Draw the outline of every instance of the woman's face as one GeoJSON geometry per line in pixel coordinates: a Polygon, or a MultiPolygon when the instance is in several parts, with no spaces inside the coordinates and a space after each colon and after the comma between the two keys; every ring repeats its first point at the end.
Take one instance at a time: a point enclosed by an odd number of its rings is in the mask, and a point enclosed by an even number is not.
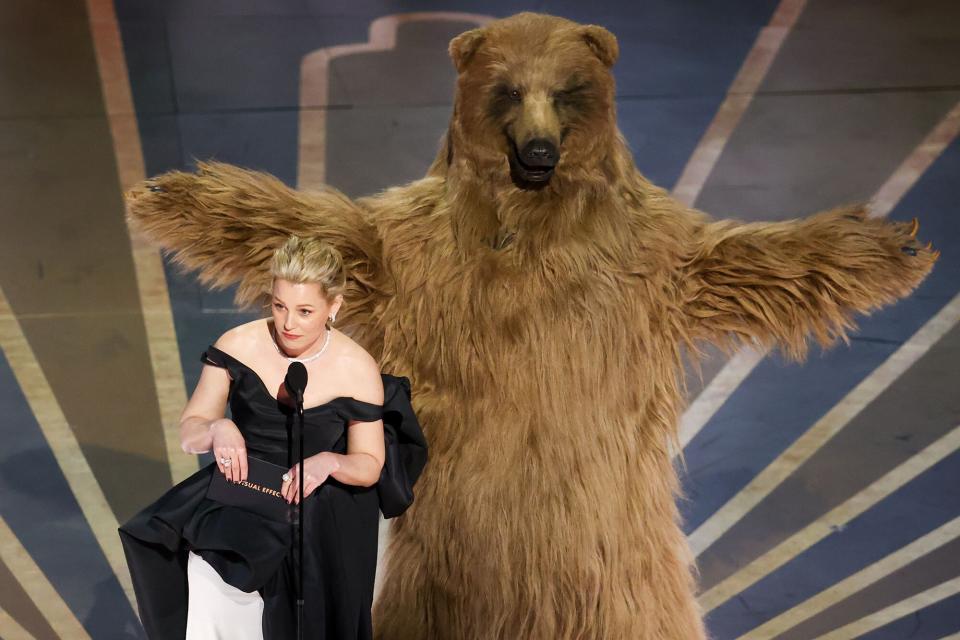
{"type": "Polygon", "coordinates": [[[342,302],[342,295],[331,302],[324,297],[320,285],[316,283],[295,283],[281,279],[275,279],[272,288],[272,313],[278,341],[288,353],[301,353],[312,345],[325,334],[325,324],[329,317],[335,314],[342,302]]]}

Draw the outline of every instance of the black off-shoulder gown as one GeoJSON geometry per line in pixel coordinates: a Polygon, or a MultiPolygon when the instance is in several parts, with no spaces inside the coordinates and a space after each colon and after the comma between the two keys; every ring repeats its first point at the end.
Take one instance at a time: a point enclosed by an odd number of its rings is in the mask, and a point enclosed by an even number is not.
{"type": "MultiPolygon", "coordinates": [[[[175,486],[119,528],[143,623],[149,639],[183,640],[186,631],[188,588],[186,571],[188,551],[193,550],[215,569],[225,582],[245,592],[258,591],[264,600],[263,633],[265,640],[285,640],[296,637],[295,527],[205,498],[211,475],[220,471],[211,463],[175,486]]],[[[304,638],[350,640],[372,638],[371,611],[377,554],[379,505],[376,488],[347,485],[330,478],[303,502],[304,532],[304,638]]],[[[296,411],[272,397],[257,374],[242,362],[211,345],[203,355],[203,362],[228,369],[231,378],[229,402],[232,418],[245,438],[248,454],[289,468],[297,458],[296,411]]],[[[349,397],[337,397],[323,404],[305,409],[305,456],[327,451],[346,454],[348,422],[352,420],[367,422],[382,418],[386,408],[349,397]]],[[[385,404],[393,415],[411,415],[408,395],[399,389],[407,380],[384,374],[385,404]]]]}

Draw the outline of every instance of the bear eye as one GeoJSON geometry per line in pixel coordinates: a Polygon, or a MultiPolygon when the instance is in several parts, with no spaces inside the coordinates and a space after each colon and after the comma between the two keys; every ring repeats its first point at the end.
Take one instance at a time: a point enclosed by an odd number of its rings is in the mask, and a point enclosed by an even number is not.
{"type": "Polygon", "coordinates": [[[518,89],[514,88],[509,91],[508,95],[511,100],[518,102],[522,100],[522,92],[518,89]]]}
{"type": "Polygon", "coordinates": [[[585,83],[572,85],[564,89],[558,90],[553,93],[555,99],[563,100],[577,98],[583,95],[589,89],[589,85],[585,83]]]}
{"type": "Polygon", "coordinates": [[[592,102],[590,91],[591,87],[589,83],[584,82],[577,84],[573,84],[563,89],[554,91],[552,95],[554,102],[560,107],[576,111],[586,111],[590,106],[592,102]]]}

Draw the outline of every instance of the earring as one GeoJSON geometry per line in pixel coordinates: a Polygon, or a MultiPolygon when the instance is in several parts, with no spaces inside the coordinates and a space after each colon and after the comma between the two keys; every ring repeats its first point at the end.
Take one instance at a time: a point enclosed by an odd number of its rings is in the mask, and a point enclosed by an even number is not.
{"type": "Polygon", "coordinates": [[[336,312],[329,317],[330,322],[332,323],[335,321],[336,317],[336,312]]]}

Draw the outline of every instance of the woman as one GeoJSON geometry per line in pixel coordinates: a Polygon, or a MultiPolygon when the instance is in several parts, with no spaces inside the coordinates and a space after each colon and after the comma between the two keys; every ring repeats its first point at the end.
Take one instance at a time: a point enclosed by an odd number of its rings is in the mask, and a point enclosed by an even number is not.
{"type": "Polygon", "coordinates": [[[298,446],[294,428],[295,409],[282,381],[292,360],[302,362],[309,373],[303,400],[305,422],[304,467],[304,638],[372,638],[370,614],[375,574],[380,503],[376,487],[385,461],[384,416],[390,415],[391,429],[420,434],[409,403],[408,381],[381,374],[374,359],[347,336],[330,326],[342,304],[345,276],[339,253],[323,242],[292,237],[276,252],[272,264],[271,316],[230,329],[203,354],[204,367],[197,386],[180,419],[181,447],[188,453],[213,452],[216,462],[186,479],[120,528],[144,626],[152,638],[229,638],[233,640],[296,637],[294,526],[206,498],[206,491],[214,472],[235,483],[247,481],[249,456],[284,466],[281,494],[290,505],[300,504],[298,446]],[[232,419],[223,417],[229,400],[232,419]]]}

